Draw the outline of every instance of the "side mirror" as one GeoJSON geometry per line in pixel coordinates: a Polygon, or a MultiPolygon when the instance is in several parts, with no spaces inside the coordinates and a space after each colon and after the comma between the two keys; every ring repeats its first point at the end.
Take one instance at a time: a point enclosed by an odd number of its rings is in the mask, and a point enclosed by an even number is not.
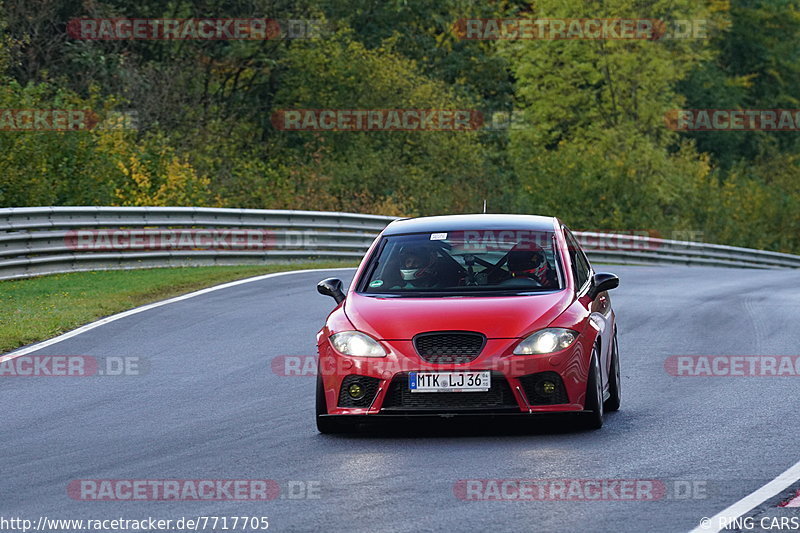
{"type": "Polygon", "coordinates": [[[317,283],[317,290],[320,294],[334,298],[337,304],[341,303],[345,299],[345,295],[342,289],[342,280],[335,278],[328,278],[317,283]]]}
{"type": "Polygon", "coordinates": [[[589,296],[592,300],[596,298],[598,294],[619,287],[619,279],[616,275],[609,273],[596,273],[593,277],[591,286],[588,293],[589,296]]]}

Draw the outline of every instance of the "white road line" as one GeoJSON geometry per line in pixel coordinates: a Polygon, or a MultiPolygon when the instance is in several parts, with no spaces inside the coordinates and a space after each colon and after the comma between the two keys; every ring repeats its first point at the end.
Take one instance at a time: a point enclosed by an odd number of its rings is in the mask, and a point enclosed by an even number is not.
{"type": "Polygon", "coordinates": [[[234,281],[207,288],[169,299],[152,303],[110,316],[88,324],[53,338],[22,348],[0,357],[0,363],[23,356],[76,336],[96,328],[123,318],[166,305],[174,303],[212,292],[248,283],[281,276],[303,273],[342,270],[351,270],[353,267],[342,267],[338,268],[310,269],[273,273],[234,281]]]}
{"type": "Polygon", "coordinates": [[[707,527],[698,526],[689,533],[716,533],[720,531],[725,523],[729,523],[734,519],[740,517],[768,499],[778,494],[800,479],[800,462],[798,462],[776,478],[752,493],[710,518],[707,527]],[[724,518],[724,522],[719,521],[724,518]]]}

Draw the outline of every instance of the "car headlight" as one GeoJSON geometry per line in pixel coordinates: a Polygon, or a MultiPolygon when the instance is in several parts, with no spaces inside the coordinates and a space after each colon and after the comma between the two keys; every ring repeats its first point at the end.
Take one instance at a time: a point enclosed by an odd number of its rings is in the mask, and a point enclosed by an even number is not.
{"type": "Polygon", "coordinates": [[[562,350],[570,346],[578,338],[578,333],[569,329],[557,328],[548,328],[536,332],[530,335],[517,344],[513,352],[515,355],[528,355],[547,354],[562,350]]]}
{"type": "Polygon", "coordinates": [[[351,356],[368,357],[385,357],[387,354],[383,347],[373,338],[363,333],[356,331],[347,331],[333,334],[330,339],[335,349],[340,353],[351,356]]]}

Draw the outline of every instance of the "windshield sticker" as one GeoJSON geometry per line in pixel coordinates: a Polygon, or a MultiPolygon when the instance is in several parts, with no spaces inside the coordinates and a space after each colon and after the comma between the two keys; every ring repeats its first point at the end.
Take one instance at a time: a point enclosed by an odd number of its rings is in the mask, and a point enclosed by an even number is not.
{"type": "Polygon", "coordinates": [[[383,281],[381,280],[374,280],[368,285],[371,287],[377,288],[383,285],[383,281]]]}
{"type": "Polygon", "coordinates": [[[432,233],[430,237],[430,240],[443,240],[447,239],[447,233],[432,233]]]}

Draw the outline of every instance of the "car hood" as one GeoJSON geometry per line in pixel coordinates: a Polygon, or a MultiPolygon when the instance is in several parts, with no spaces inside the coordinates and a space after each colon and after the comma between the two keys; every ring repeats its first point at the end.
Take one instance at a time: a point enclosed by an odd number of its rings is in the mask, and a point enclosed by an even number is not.
{"type": "Polygon", "coordinates": [[[452,331],[456,330],[481,332],[489,338],[519,338],[536,329],[546,327],[571,304],[572,298],[570,291],[562,291],[526,296],[425,298],[409,297],[391,297],[385,298],[366,296],[354,292],[348,295],[344,309],[347,316],[356,329],[381,340],[408,340],[420,333],[434,331],[452,331]]]}

